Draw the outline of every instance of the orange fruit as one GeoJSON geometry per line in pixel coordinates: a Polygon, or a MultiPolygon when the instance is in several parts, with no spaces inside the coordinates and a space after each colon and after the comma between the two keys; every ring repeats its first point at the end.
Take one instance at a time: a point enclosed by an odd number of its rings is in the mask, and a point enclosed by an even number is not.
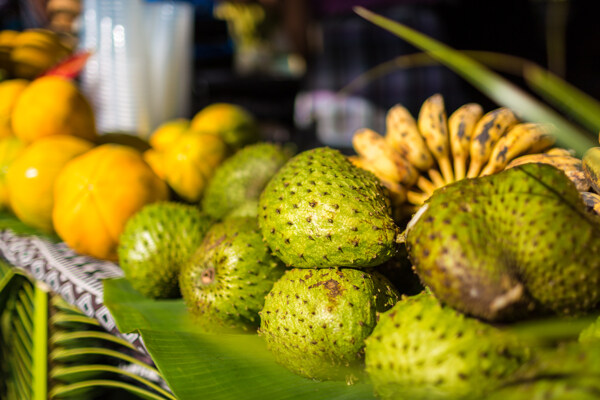
{"type": "Polygon", "coordinates": [[[27,225],[49,232],[53,232],[52,218],[54,182],[62,168],[73,158],[91,149],[93,144],[85,140],[71,136],[60,135],[41,139],[27,147],[20,156],[14,160],[8,169],[6,179],[10,206],[18,218],[27,225]]]}
{"type": "Polygon", "coordinates": [[[94,115],[90,105],[84,96],[79,90],[75,84],[68,80],[57,76],[46,76],[37,79],[30,83],[23,91],[17,100],[12,113],[12,126],[14,134],[24,142],[29,143],[46,136],[59,135],[68,135],[80,137],[87,140],[93,141],[97,138],[94,115]]]}
{"type": "Polygon", "coordinates": [[[0,83],[0,138],[11,136],[13,136],[12,126],[11,124],[12,112],[18,98],[28,85],[29,81],[22,79],[11,79],[0,83]]]}
{"type": "Polygon", "coordinates": [[[146,204],[168,199],[168,188],[165,182],[160,179],[143,159],[140,152],[127,146],[114,144],[104,144],[70,161],[57,177],[54,194],[54,206],[52,218],[56,232],[71,248],[77,252],[102,259],[117,261],[117,249],[120,236],[128,219],[146,204]]]}
{"type": "Polygon", "coordinates": [[[214,103],[200,110],[192,119],[190,128],[193,130],[218,135],[230,146],[234,149],[238,149],[248,144],[258,141],[260,137],[258,126],[252,114],[240,106],[228,103],[214,103]]]}
{"type": "Polygon", "coordinates": [[[158,176],[162,179],[166,179],[165,172],[164,152],[159,151],[154,149],[147,149],[143,154],[144,159],[158,176]]]}
{"type": "Polygon", "coordinates": [[[189,202],[196,202],[200,200],[207,184],[212,177],[216,168],[228,156],[228,147],[222,138],[218,135],[206,134],[190,131],[183,134],[163,153],[162,160],[158,159],[155,165],[161,169],[169,186],[182,198],[189,202]]]}
{"type": "Polygon", "coordinates": [[[190,128],[190,122],[188,119],[180,118],[165,122],[159,126],[151,135],[149,141],[151,146],[155,149],[160,151],[165,150],[182,134],[190,128]]]}

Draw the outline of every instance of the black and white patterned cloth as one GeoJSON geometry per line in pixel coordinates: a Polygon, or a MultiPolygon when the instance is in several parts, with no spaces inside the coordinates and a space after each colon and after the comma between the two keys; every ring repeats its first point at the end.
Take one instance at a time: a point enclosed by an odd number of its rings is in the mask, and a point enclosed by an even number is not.
{"type": "Polygon", "coordinates": [[[12,265],[23,270],[31,277],[39,282],[43,282],[48,285],[53,292],[59,294],[69,303],[75,306],[88,316],[97,320],[105,330],[128,341],[151,362],[141,337],[136,333],[124,334],[117,329],[115,321],[107,308],[103,303],[103,292],[102,279],[123,277],[123,273],[119,266],[113,263],[77,254],[63,243],[53,243],[40,237],[32,236],[19,236],[8,230],[2,230],[0,234],[0,254],[12,265]]]}

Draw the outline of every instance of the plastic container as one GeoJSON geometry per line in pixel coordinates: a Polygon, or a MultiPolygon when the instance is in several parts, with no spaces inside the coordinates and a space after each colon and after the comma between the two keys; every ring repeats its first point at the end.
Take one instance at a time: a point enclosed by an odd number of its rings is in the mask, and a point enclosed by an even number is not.
{"type": "Polygon", "coordinates": [[[169,1],[149,2],[141,0],[83,0],[80,48],[93,51],[81,76],[82,89],[94,107],[97,127],[100,133],[123,132],[145,137],[159,124],[169,119],[188,116],[189,110],[192,67],[191,60],[194,9],[190,3],[169,1]]]}

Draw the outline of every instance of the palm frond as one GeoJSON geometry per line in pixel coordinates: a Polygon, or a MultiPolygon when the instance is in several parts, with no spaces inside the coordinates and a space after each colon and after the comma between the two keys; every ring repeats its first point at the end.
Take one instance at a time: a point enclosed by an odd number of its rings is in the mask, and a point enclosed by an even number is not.
{"type": "Polygon", "coordinates": [[[175,399],[171,393],[148,377],[159,377],[159,371],[136,358],[137,351],[130,343],[103,330],[95,319],[90,318],[58,296],[48,293],[46,286],[31,281],[20,275],[18,280],[14,278],[16,270],[0,262],[0,299],[5,299],[0,316],[0,371],[4,379],[0,387],[0,398],[19,399],[87,399],[111,397],[119,392],[123,396],[155,400],[175,399]],[[139,371],[144,370],[144,374],[132,372],[130,366],[139,371]]]}

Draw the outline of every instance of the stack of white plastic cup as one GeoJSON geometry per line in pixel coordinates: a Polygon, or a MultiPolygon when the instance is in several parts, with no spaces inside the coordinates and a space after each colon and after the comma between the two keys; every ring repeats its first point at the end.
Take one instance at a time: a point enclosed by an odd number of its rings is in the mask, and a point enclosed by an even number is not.
{"type": "Polygon", "coordinates": [[[141,0],[84,0],[80,48],[93,51],[81,76],[82,89],[94,107],[97,127],[100,133],[123,132],[146,137],[157,125],[172,118],[183,117],[188,114],[191,82],[191,46],[193,22],[193,9],[190,4],[177,2],[148,2],[141,0]]]}

